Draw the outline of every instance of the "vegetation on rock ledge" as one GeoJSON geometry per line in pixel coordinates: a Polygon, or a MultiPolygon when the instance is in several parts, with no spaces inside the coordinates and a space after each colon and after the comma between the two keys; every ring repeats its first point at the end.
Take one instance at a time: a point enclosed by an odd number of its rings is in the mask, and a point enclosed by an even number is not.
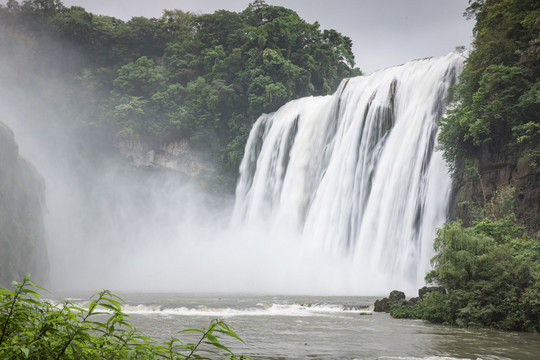
{"type": "Polygon", "coordinates": [[[530,160],[531,166],[537,169],[540,155],[540,4],[535,0],[499,0],[495,1],[471,0],[466,14],[471,17],[475,16],[477,21],[474,29],[475,39],[457,88],[457,106],[442,122],[440,140],[446,158],[450,164],[458,164],[461,157],[471,160],[476,159],[482,145],[486,144],[500,152],[518,151],[530,160]]]}
{"type": "Polygon", "coordinates": [[[161,18],[135,17],[126,22],[115,18],[91,14],[79,6],[66,7],[58,0],[25,0],[20,3],[14,0],[0,7],[0,56],[8,66],[5,76],[17,88],[26,86],[27,95],[44,74],[55,77],[56,88],[63,91],[55,96],[64,96],[63,106],[71,121],[86,129],[101,128],[106,138],[111,132],[123,138],[137,138],[155,144],[187,138],[198,153],[219,164],[219,173],[228,175],[234,183],[251,125],[261,113],[274,111],[288,101],[302,96],[330,94],[343,78],[360,74],[354,63],[351,39],[333,30],[321,30],[318,23],[311,24],[304,21],[293,11],[283,7],[267,5],[263,0],[256,0],[240,13],[223,10],[201,15],[179,10],[165,10],[161,18]],[[22,71],[9,71],[11,67],[22,71]]]}
{"type": "Polygon", "coordinates": [[[455,106],[442,120],[439,141],[443,154],[454,173],[459,193],[457,199],[457,214],[466,226],[471,226],[474,216],[469,210],[484,206],[501,189],[508,186],[516,188],[515,212],[518,223],[525,226],[530,235],[540,234],[540,206],[538,189],[540,185],[540,75],[540,3],[535,0],[471,0],[465,15],[476,18],[473,47],[469,54],[455,94],[455,106]]]}

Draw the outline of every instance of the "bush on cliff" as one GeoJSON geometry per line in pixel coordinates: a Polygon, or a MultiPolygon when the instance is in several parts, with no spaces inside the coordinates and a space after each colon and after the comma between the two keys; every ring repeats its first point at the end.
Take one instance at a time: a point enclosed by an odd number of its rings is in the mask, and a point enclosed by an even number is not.
{"type": "Polygon", "coordinates": [[[451,166],[464,159],[468,162],[478,160],[483,144],[504,153],[515,151],[529,160],[531,168],[538,169],[540,157],[540,125],[539,121],[540,109],[540,20],[540,6],[538,0],[502,0],[498,1],[470,0],[466,15],[476,18],[474,33],[473,49],[469,55],[456,92],[457,105],[442,122],[439,140],[445,156],[451,166]]]}

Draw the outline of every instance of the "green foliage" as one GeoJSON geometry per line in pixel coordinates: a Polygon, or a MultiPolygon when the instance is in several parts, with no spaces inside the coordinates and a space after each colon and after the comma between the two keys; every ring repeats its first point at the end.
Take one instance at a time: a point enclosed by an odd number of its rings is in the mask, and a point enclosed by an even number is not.
{"type": "Polygon", "coordinates": [[[421,314],[419,312],[419,306],[413,306],[406,304],[395,304],[393,305],[392,305],[390,310],[390,314],[393,318],[402,319],[417,319],[421,318],[421,314]]]}
{"type": "Polygon", "coordinates": [[[422,300],[415,304],[403,304],[395,305],[391,307],[390,315],[394,318],[413,319],[422,319],[437,323],[443,323],[447,324],[452,322],[449,321],[449,316],[447,307],[447,295],[440,292],[432,292],[425,295],[422,300]]]}
{"type": "Polygon", "coordinates": [[[448,295],[431,295],[439,298],[425,300],[417,311],[420,317],[433,321],[464,326],[485,326],[508,330],[540,331],[540,309],[538,301],[531,301],[531,296],[539,292],[540,268],[540,241],[527,236],[522,227],[515,224],[513,214],[496,220],[485,218],[477,222],[471,227],[465,227],[458,221],[447,224],[439,230],[435,243],[436,254],[431,261],[435,269],[426,276],[426,281],[438,283],[447,289],[448,295]]]}
{"type": "Polygon", "coordinates": [[[443,228],[438,229],[436,238],[434,243],[434,247],[436,254],[432,260],[432,265],[436,270],[431,271],[426,277],[429,283],[436,281],[448,288],[457,289],[465,286],[472,279],[477,277],[479,272],[487,265],[485,255],[493,249],[496,243],[492,238],[481,232],[480,233],[473,228],[463,228],[460,221],[444,224],[443,228]]]}
{"type": "Polygon", "coordinates": [[[419,310],[417,313],[418,317],[436,323],[449,323],[449,316],[447,306],[447,295],[440,292],[433,292],[426,295],[422,301],[418,306],[419,310]]]}
{"type": "Polygon", "coordinates": [[[539,91],[540,67],[540,4],[535,0],[513,0],[485,1],[471,1],[466,15],[476,17],[474,48],[469,55],[466,65],[456,89],[456,105],[442,121],[439,139],[446,160],[452,165],[464,158],[474,159],[478,156],[480,147],[485,144],[498,151],[508,151],[510,147],[518,149],[522,155],[528,157],[532,166],[537,167],[540,153],[540,127],[539,123],[540,107],[540,95],[539,91]]]}
{"type": "Polygon", "coordinates": [[[434,245],[435,254],[432,260],[433,270],[426,275],[426,281],[440,285],[446,289],[446,294],[434,292],[428,294],[414,306],[402,305],[391,312],[392,316],[408,318],[419,318],[439,323],[470,327],[489,327],[506,330],[531,331],[540,332],[540,303],[537,297],[540,292],[540,237],[534,238],[528,236],[523,227],[517,224],[513,212],[514,188],[508,187],[498,191],[493,198],[478,211],[479,216],[470,227],[464,227],[460,220],[445,224],[438,230],[434,245]]]}
{"type": "MultiPolygon", "coordinates": [[[[112,126],[116,134],[141,138],[152,145],[179,139],[190,139],[195,148],[203,151],[207,158],[219,162],[221,174],[236,175],[246,139],[252,124],[261,113],[274,111],[289,100],[303,96],[327,94],[335,90],[343,78],[362,74],[354,66],[351,40],[333,30],[320,31],[318,23],[310,24],[301,19],[294,11],[278,6],[267,5],[264,1],[256,1],[240,13],[219,10],[212,14],[197,15],[179,10],[165,10],[161,19],[136,17],[126,22],[110,17],[94,15],[79,7],[65,7],[59,0],[25,0],[20,4],[13,0],[0,9],[0,32],[8,34],[6,42],[17,44],[24,48],[31,47],[36,51],[24,56],[39,63],[48,62],[68,79],[70,88],[82,87],[68,92],[74,104],[85,103],[98,96],[81,123],[112,126]],[[51,54],[50,43],[57,43],[62,51],[61,60],[51,54]]],[[[74,118],[83,116],[74,109],[74,118]]],[[[26,76],[31,77],[33,72],[29,69],[26,76]]],[[[13,79],[14,83],[20,84],[20,79],[13,79]]]]}
{"type": "Polygon", "coordinates": [[[207,359],[219,357],[227,357],[231,359],[250,359],[245,356],[237,356],[220,341],[220,335],[242,341],[232,328],[221,320],[213,320],[206,329],[194,329],[179,331],[183,333],[187,331],[197,333],[200,339],[195,343],[185,343],[175,337],[164,343],[149,338],[129,324],[127,320],[129,316],[122,311],[122,299],[106,290],[102,291],[95,295],[87,308],[83,308],[67,301],[60,304],[54,304],[41,299],[38,290],[45,290],[31,282],[27,274],[22,283],[14,283],[11,289],[0,288],[0,357],[4,359],[207,359]]]}
{"type": "Polygon", "coordinates": [[[510,215],[514,212],[515,191],[514,187],[508,186],[501,189],[497,190],[488,203],[484,204],[482,210],[482,215],[477,220],[482,218],[487,217],[493,220],[501,219],[511,217],[510,215]]]}

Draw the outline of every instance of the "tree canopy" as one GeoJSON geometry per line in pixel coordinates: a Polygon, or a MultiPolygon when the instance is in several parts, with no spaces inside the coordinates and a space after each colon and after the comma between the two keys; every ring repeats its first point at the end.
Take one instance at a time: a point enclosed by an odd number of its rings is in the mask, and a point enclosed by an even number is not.
{"type": "Polygon", "coordinates": [[[465,158],[474,159],[478,153],[478,149],[485,144],[501,151],[517,151],[528,157],[533,167],[537,168],[540,157],[540,47],[540,3],[535,0],[469,0],[470,5],[465,14],[476,19],[473,48],[469,55],[457,89],[457,106],[442,123],[440,141],[450,164],[455,164],[458,159],[465,158]]]}
{"type": "Polygon", "coordinates": [[[435,254],[432,260],[433,270],[427,274],[426,281],[444,287],[444,292],[437,291],[429,293],[421,300],[414,304],[397,304],[391,311],[391,316],[420,318],[439,323],[470,327],[488,327],[506,330],[539,332],[540,328],[540,241],[527,235],[523,227],[516,224],[511,204],[514,189],[508,188],[500,191],[469,228],[459,220],[446,224],[438,230],[434,245],[435,254]]]}
{"type": "Polygon", "coordinates": [[[267,5],[264,1],[257,0],[240,13],[223,10],[201,15],[179,10],[165,10],[160,18],[135,17],[128,21],[93,14],[78,6],[66,7],[58,0],[9,0],[5,6],[0,5],[0,28],[5,35],[1,40],[4,46],[31,48],[35,61],[27,76],[43,66],[37,59],[48,61],[56,72],[67,77],[74,88],[67,92],[78,99],[95,98],[94,118],[81,121],[110,126],[119,134],[143,138],[147,141],[158,143],[180,138],[189,139],[195,148],[211,159],[219,161],[221,171],[235,175],[251,125],[261,113],[274,111],[289,100],[304,96],[330,94],[343,78],[361,74],[355,66],[351,39],[333,30],[321,30],[319,23],[308,24],[293,11],[284,7],[267,5]]]}

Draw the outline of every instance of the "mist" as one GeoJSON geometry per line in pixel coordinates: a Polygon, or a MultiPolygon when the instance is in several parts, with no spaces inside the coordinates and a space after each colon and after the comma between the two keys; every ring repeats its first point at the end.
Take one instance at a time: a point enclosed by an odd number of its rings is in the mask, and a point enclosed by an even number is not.
{"type": "MultiPolygon", "coordinates": [[[[301,243],[290,233],[269,233],[265,225],[229,227],[233,201],[232,195],[210,196],[183,175],[169,171],[156,169],[136,168],[120,157],[96,160],[88,158],[75,137],[84,135],[70,133],[67,127],[55,126],[54,131],[41,132],[35,122],[40,121],[44,110],[38,112],[24,107],[25,102],[41,103],[42,99],[30,98],[23,102],[5,101],[8,97],[3,91],[4,120],[13,128],[23,156],[32,161],[45,179],[48,214],[45,218],[50,266],[50,288],[63,291],[111,289],[117,291],[226,292],[329,294],[348,292],[346,284],[336,287],[334,272],[339,268],[320,261],[321,254],[303,253],[301,243]]],[[[63,117],[50,108],[46,111],[49,116],[63,117]]]]}
{"type": "Polygon", "coordinates": [[[233,201],[232,195],[212,196],[206,194],[186,176],[162,169],[136,168],[122,157],[91,153],[99,148],[89,133],[76,131],[68,123],[59,98],[52,102],[42,94],[63,94],[62,90],[52,78],[49,87],[47,77],[43,76],[32,90],[1,87],[2,120],[13,129],[22,155],[34,164],[45,180],[48,212],[45,219],[50,266],[50,283],[46,286],[60,290],[94,290],[104,288],[128,291],[236,291],[283,292],[308,291],[307,287],[299,288],[282,283],[292,265],[284,246],[291,243],[283,238],[275,242],[262,238],[263,229],[233,229],[228,226],[233,201]]]}
{"type": "Polygon", "coordinates": [[[246,147],[237,194],[210,191],[195,177],[160,167],[136,166],[115,147],[118,130],[110,111],[102,111],[110,94],[85,76],[86,57],[76,42],[38,32],[36,38],[14,39],[9,36],[25,34],[0,32],[0,82],[0,120],[13,129],[21,155],[32,163],[45,180],[47,211],[45,222],[50,268],[49,288],[56,290],[85,290],[199,292],[334,295],[382,295],[396,287],[412,295],[423,282],[423,276],[428,269],[436,227],[444,223],[451,184],[440,154],[434,155],[438,119],[444,111],[449,86],[455,82],[463,59],[457,54],[413,62],[343,82],[335,95],[294,100],[271,114],[262,114],[252,131],[246,147]],[[233,219],[235,208],[245,215],[233,219]],[[400,132],[406,132],[411,132],[404,143],[400,132]]]}
{"type": "MultiPolygon", "coordinates": [[[[85,116],[91,116],[92,102],[72,103],[69,92],[74,86],[62,72],[63,60],[73,56],[73,50],[54,40],[41,40],[42,46],[50,49],[48,58],[41,62],[28,63],[30,49],[17,47],[1,56],[0,119],[14,131],[21,155],[33,163],[46,182],[47,213],[45,220],[50,267],[50,280],[46,286],[54,290],[97,290],[105,288],[117,291],[233,292],[327,294],[358,292],[344,266],[337,266],[340,261],[304,247],[296,233],[268,228],[268,224],[230,225],[234,194],[209,195],[190,177],[171,170],[133,166],[113,148],[115,134],[84,124],[85,116]]],[[[107,94],[92,94],[96,99],[107,94]]]]}
{"type": "MultiPolygon", "coordinates": [[[[228,226],[232,209],[232,195],[210,196],[188,178],[180,174],[162,169],[136,168],[120,156],[109,157],[89,152],[97,147],[88,134],[75,131],[65,123],[65,114],[39,92],[1,88],[2,120],[13,129],[22,155],[34,164],[45,180],[48,213],[45,218],[50,266],[50,288],[62,290],[91,290],[103,288],[128,291],[206,291],[310,292],[309,288],[283,282],[291,272],[301,270],[294,258],[299,251],[286,250],[295,243],[283,235],[268,239],[264,228],[232,228],[228,226]]],[[[39,86],[46,93],[63,93],[61,88],[39,86]]]]}

